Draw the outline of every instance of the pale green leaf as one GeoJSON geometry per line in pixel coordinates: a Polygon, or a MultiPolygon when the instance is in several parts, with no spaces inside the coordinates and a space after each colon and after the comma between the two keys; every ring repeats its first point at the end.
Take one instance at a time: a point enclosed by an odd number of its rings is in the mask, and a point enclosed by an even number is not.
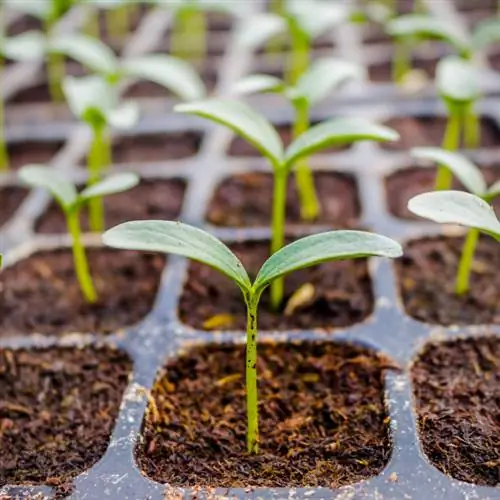
{"type": "Polygon", "coordinates": [[[402,249],[400,244],[387,237],[362,231],[344,230],[338,230],[312,235],[298,240],[286,246],[271,256],[264,264],[260,270],[253,286],[256,290],[264,288],[272,281],[293,271],[329,261],[375,256],[393,258],[402,256],[402,249]]]}
{"type": "Polygon", "coordinates": [[[164,87],[185,101],[199,100],[205,97],[206,92],[204,84],[200,77],[190,64],[178,58],[162,54],[152,54],[125,60],[122,64],[122,70],[127,74],[144,80],[148,80],[164,87]]]}
{"type": "Polygon", "coordinates": [[[15,61],[27,61],[41,59],[45,54],[47,46],[46,37],[42,32],[33,30],[34,31],[28,31],[19,35],[12,37],[0,39],[0,55],[15,61]]]}
{"type": "Polygon", "coordinates": [[[491,201],[497,197],[500,196],[500,180],[498,181],[497,181],[489,187],[486,194],[486,195],[482,197],[487,201],[491,201]]]}
{"type": "Polygon", "coordinates": [[[474,50],[478,50],[496,42],[500,42],[500,19],[491,18],[483,21],[478,24],[475,28],[472,34],[472,45],[474,50]]]}
{"type": "Polygon", "coordinates": [[[179,222],[165,221],[148,221],[136,221],[123,223],[103,233],[103,241],[105,245],[116,248],[169,253],[183,256],[206,264],[220,271],[234,281],[244,290],[248,290],[251,285],[249,278],[242,264],[230,249],[216,238],[203,230],[179,222]]]}
{"type": "Polygon", "coordinates": [[[440,60],[437,66],[436,73],[436,85],[439,92],[447,99],[453,102],[460,103],[467,103],[476,100],[480,95],[478,76],[478,72],[472,63],[457,56],[449,56],[440,60]]]}
{"type": "Polygon", "coordinates": [[[279,93],[283,91],[285,87],[285,84],[282,79],[266,74],[252,74],[254,75],[249,75],[239,80],[233,88],[233,93],[239,95],[243,95],[263,93],[279,93]]]}
{"type": "Polygon", "coordinates": [[[283,159],[283,148],[281,140],[275,129],[267,119],[262,115],[258,113],[245,103],[231,100],[220,100],[214,99],[200,102],[175,105],[174,111],[179,112],[193,114],[206,118],[226,126],[245,139],[254,146],[265,156],[269,158],[274,165],[280,164],[283,159]]]}
{"type": "Polygon", "coordinates": [[[140,113],[140,109],[138,103],[131,101],[127,101],[110,110],[106,114],[106,121],[111,127],[123,130],[132,128],[138,121],[140,113]]]}
{"type": "Polygon", "coordinates": [[[459,153],[437,148],[428,147],[430,148],[416,148],[411,150],[411,154],[414,158],[434,162],[450,170],[460,181],[464,185],[468,191],[481,197],[487,192],[487,186],[485,180],[479,168],[465,156],[459,153]]]}
{"type": "Polygon", "coordinates": [[[76,204],[78,197],[74,184],[68,181],[60,172],[53,168],[42,165],[33,164],[27,165],[21,168],[18,175],[22,182],[29,186],[36,188],[42,188],[48,190],[61,206],[65,212],[71,210],[76,204]]]}
{"type": "Polygon", "coordinates": [[[249,18],[239,29],[236,35],[236,44],[250,50],[254,50],[262,46],[272,39],[287,32],[288,27],[284,18],[278,15],[270,13],[258,13],[249,18]]]}
{"type": "Polygon", "coordinates": [[[497,238],[500,238],[500,222],[497,218],[493,209],[489,204],[477,196],[469,193],[458,191],[437,191],[419,195],[409,200],[408,204],[408,208],[412,213],[435,222],[445,224],[455,224],[477,229],[492,235],[497,238]]]}
{"type": "Polygon", "coordinates": [[[109,176],[103,180],[84,189],[79,195],[79,199],[83,202],[92,198],[107,196],[129,190],[139,184],[139,178],[137,174],[129,172],[127,173],[121,173],[109,176]]]}
{"type": "Polygon", "coordinates": [[[285,162],[290,169],[297,159],[313,154],[318,151],[333,146],[339,146],[365,140],[370,140],[382,142],[398,140],[399,136],[397,132],[387,127],[381,125],[375,124],[360,118],[337,118],[316,125],[300,136],[287,148],[285,155],[285,162]]]}

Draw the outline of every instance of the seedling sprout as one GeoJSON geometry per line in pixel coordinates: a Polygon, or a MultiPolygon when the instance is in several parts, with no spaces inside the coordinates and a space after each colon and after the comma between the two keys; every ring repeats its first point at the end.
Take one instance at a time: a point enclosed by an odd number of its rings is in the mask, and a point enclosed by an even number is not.
{"type": "Polygon", "coordinates": [[[74,184],[65,179],[55,168],[39,165],[27,165],[20,170],[19,177],[28,186],[47,189],[60,206],[65,216],[68,229],[71,236],[73,257],[76,275],[84,298],[90,305],[98,300],[97,294],[90,271],[84,247],[81,240],[80,213],[83,206],[91,200],[97,197],[101,197],[125,191],[137,185],[139,180],[136,174],[130,173],[116,174],[90,186],[78,193],[74,184]]]}
{"type": "MultiPolygon", "coordinates": [[[[335,119],[318,124],[300,136],[285,150],[282,142],[276,130],[267,119],[242,102],[215,99],[194,103],[179,104],[175,107],[175,111],[197,115],[223,125],[227,127],[253,145],[271,164],[274,175],[274,189],[271,227],[272,231],[271,246],[271,255],[283,247],[285,232],[286,187],[289,173],[296,164],[298,160],[333,145],[347,144],[363,140],[386,141],[397,140],[397,133],[386,127],[374,124],[361,119],[351,118],[335,119]]],[[[278,309],[283,300],[283,279],[275,279],[271,286],[271,304],[274,309],[278,309]]]]}
{"type": "Polygon", "coordinates": [[[259,454],[259,434],[257,375],[257,318],[259,301],[264,290],[277,279],[293,271],[328,261],[374,256],[393,258],[403,255],[399,244],[387,237],[360,231],[333,231],[309,236],[289,244],[273,255],[263,264],[255,280],[252,282],[242,264],[232,251],[215,237],[199,229],[179,222],[161,221],[134,221],[127,222],[109,230],[103,236],[104,244],[115,248],[170,253],[187,257],[213,267],[231,279],[241,289],[247,312],[246,372],[247,412],[247,450],[249,454],[259,454]]]}

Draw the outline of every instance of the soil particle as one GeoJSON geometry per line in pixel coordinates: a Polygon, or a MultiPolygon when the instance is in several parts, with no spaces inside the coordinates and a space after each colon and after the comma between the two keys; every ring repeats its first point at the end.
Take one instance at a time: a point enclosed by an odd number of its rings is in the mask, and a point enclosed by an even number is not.
{"type": "Polygon", "coordinates": [[[87,251],[91,271],[99,298],[96,304],[90,305],[85,302],[76,279],[71,251],[67,248],[53,251],[39,252],[3,270],[0,274],[0,337],[38,333],[46,335],[61,335],[74,332],[108,334],[141,321],[151,311],[158,288],[164,264],[164,257],[157,255],[151,255],[138,252],[121,251],[106,249],[91,249],[87,251]]]}
{"type": "MultiPolygon", "coordinates": [[[[273,190],[273,174],[255,172],[228,177],[219,185],[209,206],[207,219],[210,223],[220,226],[269,226],[271,221],[273,190]]],[[[314,175],[317,193],[322,209],[319,219],[315,222],[321,224],[332,224],[344,227],[355,224],[360,214],[360,210],[356,188],[356,182],[352,176],[337,173],[321,172],[314,175]]],[[[295,176],[291,175],[289,179],[287,192],[286,217],[288,224],[303,224],[300,214],[300,207],[296,185],[295,176]]]]}
{"type": "Polygon", "coordinates": [[[420,434],[424,450],[431,462],[440,470],[458,480],[481,485],[496,486],[500,484],[500,345],[498,337],[477,337],[427,346],[414,365],[412,372],[420,434]]]}
{"type": "MultiPolygon", "coordinates": [[[[366,260],[358,260],[330,262],[292,273],[285,278],[285,294],[282,310],[297,289],[307,283],[313,284],[314,292],[312,299],[300,307],[290,316],[283,314],[283,310],[276,312],[271,311],[268,289],[264,292],[259,306],[258,323],[260,330],[276,330],[344,327],[362,321],[373,311],[373,298],[370,278],[368,273],[366,260]]],[[[222,329],[230,329],[244,330],[246,323],[246,311],[241,293],[234,283],[220,273],[204,265],[192,262],[190,266],[188,275],[180,301],[180,318],[186,324],[197,329],[205,329],[205,325],[213,318],[222,315],[228,316],[228,322],[222,329]]],[[[259,269],[269,255],[269,242],[246,242],[229,246],[240,259],[251,277],[255,277],[259,269]]]]}
{"type": "Polygon", "coordinates": [[[152,479],[175,486],[232,487],[337,487],[374,476],[382,470],[390,457],[389,422],[383,399],[383,372],[391,366],[389,362],[360,347],[320,343],[281,345],[260,345],[258,363],[261,454],[249,457],[246,452],[246,430],[244,372],[244,348],[240,346],[213,346],[196,349],[169,363],[151,393],[156,406],[148,409],[141,442],[136,451],[139,466],[152,479]]]}
{"type": "Polygon", "coordinates": [[[7,186],[0,188],[0,228],[10,220],[24,200],[28,193],[28,190],[17,186],[7,186]]]}
{"type": "Polygon", "coordinates": [[[454,289],[458,266],[464,239],[439,237],[412,241],[405,247],[403,257],[396,262],[400,288],[406,312],[413,317],[424,322],[443,325],[460,324],[500,324],[500,303],[498,299],[498,291],[500,287],[500,255],[498,243],[489,237],[481,237],[476,251],[471,276],[471,288],[467,295],[460,297],[455,294],[454,289]]]}

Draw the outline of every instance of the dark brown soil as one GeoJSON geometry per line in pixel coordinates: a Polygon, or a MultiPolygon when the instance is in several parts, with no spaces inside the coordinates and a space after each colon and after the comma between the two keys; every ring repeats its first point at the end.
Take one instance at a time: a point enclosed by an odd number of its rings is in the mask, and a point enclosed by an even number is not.
{"type": "Polygon", "coordinates": [[[486,9],[490,9],[493,15],[496,11],[497,4],[496,0],[454,0],[453,4],[454,3],[458,10],[463,10],[486,9]]]}
{"type": "Polygon", "coordinates": [[[60,250],[40,252],[10,267],[4,269],[0,274],[0,289],[2,293],[0,304],[0,337],[38,333],[46,335],[61,335],[74,332],[108,334],[139,322],[151,311],[156,295],[165,261],[162,256],[133,252],[104,249],[92,249],[87,251],[90,267],[99,297],[97,304],[89,305],[84,300],[75,276],[71,250],[60,250]]]}
{"type": "Polygon", "coordinates": [[[33,163],[44,164],[49,163],[63,145],[62,141],[25,141],[21,142],[9,143],[7,146],[9,158],[9,168],[17,169],[27,164],[33,163]]]}
{"type": "Polygon", "coordinates": [[[157,412],[150,406],[146,418],[142,441],[136,451],[140,467],[152,479],[175,486],[236,487],[337,487],[374,476],[383,469],[390,457],[389,422],[383,399],[383,372],[392,367],[389,362],[362,348],[346,345],[316,343],[297,345],[260,345],[258,364],[261,453],[255,457],[246,454],[246,414],[244,378],[244,347],[214,346],[196,349],[169,363],[154,387],[152,395],[157,412]]]}
{"type": "MultiPolygon", "coordinates": [[[[236,136],[230,144],[228,152],[229,156],[257,157],[261,156],[257,149],[256,149],[245,140],[236,136]]],[[[285,146],[288,146],[293,140],[291,127],[288,123],[287,125],[279,125],[275,126],[285,146]]],[[[321,153],[325,152],[340,151],[345,150],[351,147],[349,144],[345,146],[340,146],[326,149],[321,153]]]]}
{"type": "MultiPolygon", "coordinates": [[[[407,206],[408,200],[419,194],[433,190],[437,170],[435,168],[415,167],[401,170],[394,173],[385,180],[386,192],[386,199],[390,213],[397,217],[407,219],[422,220],[421,218],[413,214],[408,210],[407,206]]],[[[481,168],[482,172],[489,185],[500,179],[500,165],[493,168],[481,168]]],[[[453,189],[465,190],[461,183],[455,179],[453,189]]],[[[494,203],[500,214],[500,197],[494,203]]]]}
{"type": "MultiPolygon", "coordinates": [[[[426,116],[422,117],[409,117],[395,118],[388,121],[384,124],[396,130],[401,136],[399,141],[393,142],[381,143],[380,146],[385,149],[392,150],[407,150],[413,147],[428,146],[441,146],[445,132],[446,122],[446,118],[442,117],[437,117],[426,116]]],[[[481,142],[480,147],[490,148],[500,146],[500,132],[492,120],[485,118],[481,118],[481,142]]]]}
{"type": "Polygon", "coordinates": [[[0,350],[0,446],[2,450],[0,461],[0,487],[6,484],[43,484],[58,488],[60,496],[71,491],[71,479],[88,469],[98,461],[106,451],[132,367],[132,363],[124,353],[108,347],[104,348],[87,347],[83,349],[39,349],[32,351],[0,350]]]}
{"type": "Polygon", "coordinates": [[[113,144],[112,157],[114,163],[130,163],[135,162],[139,164],[143,164],[147,162],[158,162],[173,159],[180,159],[195,155],[198,151],[201,141],[201,136],[193,132],[181,132],[177,133],[155,133],[142,135],[128,136],[123,136],[117,139],[113,144]]]}
{"type": "MultiPolygon", "coordinates": [[[[273,174],[257,173],[247,173],[226,178],[217,189],[208,209],[208,221],[218,226],[269,226],[271,219],[273,192],[273,174]]],[[[322,211],[321,216],[316,222],[322,224],[332,224],[340,226],[348,226],[356,224],[360,211],[355,179],[351,176],[337,173],[324,172],[314,174],[317,192],[321,203],[322,211]]],[[[301,224],[300,208],[294,175],[291,175],[288,185],[286,215],[288,224],[301,224]]]]}
{"type": "MultiPolygon", "coordinates": [[[[290,317],[281,311],[274,313],[270,308],[268,290],[265,291],[260,303],[258,323],[261,330],[276,330],[321,328],[330,330],[335,327],[344,327],[361,321],[371,313],[373,308],[373,299],[370,279],[365,260],[356,260],[326,263],[290,274],[285,279],[285,306],[291,296],[300,286],[309,283],[314,286],[314,294],[311,301],[300,306],[290,317]]],[[[246,323],[246,313],[241,293],[234,283],[218,272],[202,264],[192,262],[180,303],[180,317],[183,322],[196,329],[207,329],[206,324],[216,318],[229,316],[223,325],[216,326],[221,330],[235,329],[244,331],[246,323]]],[[[269,242],[248,242],[231,245],[231,249],[236,253],[251,276],[255,275],[269,255],[269,242]]]]}
{"type": "MultiPolygon", "coordinates": [[[[167,220],[176,220],[180,214],[185,188],[185,182],[181,180],[155,180],[142,180],[140,185],[126,192],[107,197],[104,200],[106,227],[109,228],[124,222],[131,220],[160,219],[167,220]]],[[[66,222],[60,207],[53,201],[46,211],[37,222],[36,231],[40,233],[67,233],[66,222]]],[[[83,209],[81,215],[82,227],[85,231],[89,229],[88,220],[88,211],[83,209]]]]}
{"type": "Polygon", "coordinates": [[[396,262],[404,305],[407,313],[417,319],[425,322],[444,325],[457,324],[500,324],[500,303],[498,299],[498,292],[500,285],[500,254],[497,242],[487,237],[481,238],[476,251],[471,276],[471,288],[467,296],[459,297],[454,292],[455,281],[464,238],[450,238],[419,239],[406,245],[403,257],[396,262]]]}
{"type": "MultiPolygon", "coordinates": [[[[370,80],[376,82],[392,82],[392,65],[390,61],[386,61],[381,63],[370,65],[368,71],[370,80]]],[[[440,59],[431,59],[413,58],[412,63],[412,69],[416,69],[424,71],[427,76],[431,79],[435,78],[436,66],[439,60],[440,59]]]]}
{"type": "Polygon", "coordinates": [[[440,470],[458,480],[481,485],[496,486],[500,484],[500,343],[498,338],[490,337],[483,337],[448,342],[428,346],[414,365],[412,372],[421,438],[424,450],[431,462],[440,470]]]}
{"type": "Polygon", "coordinates": [[[10,23],[6,28],[6,35],[9,37],[15,36],[30,30],[40,30],[43,28],[42,23],[39,19],[28,15],[22,16],[14,22],[10,23]]]}
{"type": "Polygon", "coordinates": [[[491,65],[495,70],[500,71],[500,54],[498,54],[491,56],[489,59],[489,61],[491,65]]]}
{"type": "Polygon", "coordinates": [[[29,191],[23,188],[15,186],[7,186],[0,188],[0,228],[11,219],[27,195],[29,191]]]}

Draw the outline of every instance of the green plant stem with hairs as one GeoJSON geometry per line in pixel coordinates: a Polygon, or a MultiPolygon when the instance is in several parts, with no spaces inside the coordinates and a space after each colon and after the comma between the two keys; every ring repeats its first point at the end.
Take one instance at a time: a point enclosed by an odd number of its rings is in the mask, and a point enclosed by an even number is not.
{"type": "Polygon", "coordinates": [[[463,248],[458,270],[455,288],[456,295],[463,296],[468,292],[470,287],[470,276],[473,259],[479,236],[479,231],[476,229],[470,229],[467,234],[463,248]]]}
{"type": "Polygon", "coordinates": [[[297,26],[295,21],[291,21],[290,24],[291,48],[288,64],[286,77],[286,81],[289,86],[294,86],[298,80],[308,69],[310,61],[310,42],[307,35],[297,26]]]}
{"type": "Polygon", "coordinates": [[[206,44],[207,30],[205,13],[195,5],[188,2],[188,6],[180,8],[176,14],[174,25],[171,37],[171,49],[172,55],[183,59],[192,60],[201,60],[205,57],[207,50],[206,44]]]}

